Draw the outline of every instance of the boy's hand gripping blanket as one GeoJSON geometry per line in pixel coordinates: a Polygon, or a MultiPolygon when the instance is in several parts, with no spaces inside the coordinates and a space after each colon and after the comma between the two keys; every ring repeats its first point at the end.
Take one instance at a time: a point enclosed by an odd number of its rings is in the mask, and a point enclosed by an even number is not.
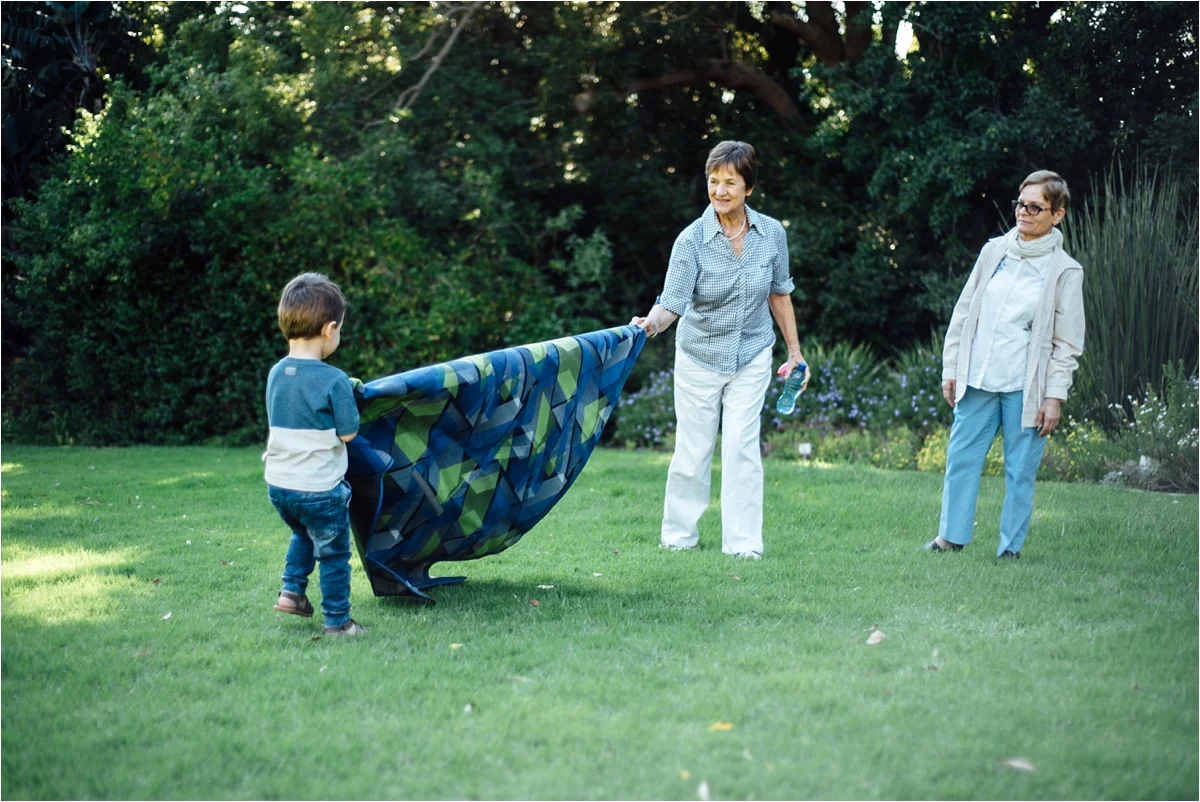
{"type": "Polygon", "coordinates": [[[634,326],[624,326],[532,345],[509,348],[410,371],[367,383],[355,390],[361,417],[359,436],[350,442],[348,478],[353,491],[349,515],[356,545],[376,595],[408,595],[431,601],[424,588],[463,581],[464,577],[429,577],[429,567],[436,562],[473,559],[504,551],[531,529],[571,487],[598,441],[645,340],[645,332],[634,326]]]}

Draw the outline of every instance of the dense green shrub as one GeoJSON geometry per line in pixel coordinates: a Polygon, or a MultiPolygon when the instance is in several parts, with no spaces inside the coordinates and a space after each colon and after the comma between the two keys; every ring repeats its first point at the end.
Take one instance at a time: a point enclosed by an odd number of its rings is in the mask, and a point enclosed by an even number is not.
{"type": "MultiPolygon", "coordinates": [[[[447,160],[443,169],[415,146],[406,132],[391,126],[337,155],[326,150],[339,123],[320,114],[340,87],[319,82],[288,43],[255,42],[232,35],[228,24],[214,17],[187,23],[150,90],[140,93],[114,82],[103,114],[84,115],[73,133],[69,156],[33,199],[14,202],[15,277],[6,284],[5,327],[27,340],[4,374],[5,434],[29,439],[94,443],[256,441],[266,432],[262,395],[267,369],[287,348],[274,320],[278,293],[292,275],[314,269],[340,283],[349,303],[343,345],[331,361],[365,380],[493,348],[611,324],[600,297],[612,266],[604,232],[579,233],[580,211],[572,206],[544,219],[533,208],[515,213],[496,200],[505,194],[486,165],[447,160]],[[529,263],[510,233],[519,221],[541,250],[541,268],[529,263]],[[419,204],[432,204],[414,224],[407,215],[419,204]],[[211,52],[204,62],[191,53],[211,52]]],[[[305,9],[312,25],[338,9],[305,9]]]]}
{"type": "MultiPolygon", "coordinates": [[[[950,431],[949,427],[935,429],[926,437],[916,457],[916,468],[921,471],[944,472],[946,465],[946,454],[950,431]]],[[[1003,475],[1003,441],[1002,436],[994,440],[986,456],[983,475],[1003,475]]]]}
{"type": "Polygon", "coordinates": [[[950,408],[945,403],[940,390],[941,358],[941,338],[935,335],[930,345],[919,345],[903,351],[890,361],[880,362],[867,347],[842,343],[813,347],[805,355],[810,361],[811,378],[808,391],[798,399],[796,409],[791,416],[783,417],[775,413],[774,406],[783,388],[783,380],[773,379],[764,410],[764,429],[779,431],[795,426],[816,426],[836,429],[863,428],[884,431],[900,426],[923,433],[950,420],[950,408]]]}
{"type": "Polygon", "coordinates": [[[1038,477],[1059,479],[1066,481],[1100,481],[1117,465],[1123,461],[1124,448],[1122,444],[1114,440],[1111,434],[1093,421],[1068,418],[1047,440],[1038,477]]]}
{"type": "Polygon", "coordinates": [[[816,458],[830,462],[848,462],[866,464],[881,468],[897,470],[914,469],[921,440],[920,436],[902,425],[884,431],[852,430],[838,436],[831,436],[821,440],[816,450],[816,458]]]}
{"type": "Polygon", "coordinates": [[[660,370],[649,375],[640,390],[623,394],[614,415],[614,432],[610,440],[627,448],[651,448],[660,449],[672,447],[676,421],[674,406],[673,370],[660,370]]]}
{"type": "Polygon", "coordinates": [[[1197,425],[1198,404],[1197,391],[1200,384],[1195,377],[1190,377],[1180,364],[1164,366],[1165,390],[1160,394],[1150,387],[1142,399],[1128,399],[1133,412],[1126,414],[1121,406],[1114,404],[1114,409],[1126,419],[1123,426],[1114,436],[1124,459],[1106,479],[1110,481],[1149,490],[1196,493],[1200,482],[1200,435],[1197,425]]]}
{"type": "Polygon", "coordinates": [[[764,428],[782,429],[792,422],[801,422],[805,425],[862,426],[868,414],[867,399],[884,388],[883,369],[868,347],[839,342],[832,345],[817,345],[809,348],[805,354],[811,378],[808,390],[797,399],[795,410],[790,417],[782,418],[775,411],[775,405],[786,383],[774,376],[767,393],[764,411],[764,428]]]}

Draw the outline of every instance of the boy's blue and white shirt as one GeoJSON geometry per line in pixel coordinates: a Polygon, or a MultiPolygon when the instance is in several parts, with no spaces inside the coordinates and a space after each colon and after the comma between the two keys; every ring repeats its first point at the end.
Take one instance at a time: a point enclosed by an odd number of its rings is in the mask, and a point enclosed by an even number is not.
{"type": "Polygon", "coordinates": [[[351,383],[344,372],[319,360],[294,358],[289,356],[279,361],[269,372],[266,391],[266,404],[270,429],[266,452],[263,456],[266,483],[276,487],[304,491],[327,491],[338,485],[344,477],[348,462],[345,443],[339,437],[357,432],[359,417],[351,383]]]}

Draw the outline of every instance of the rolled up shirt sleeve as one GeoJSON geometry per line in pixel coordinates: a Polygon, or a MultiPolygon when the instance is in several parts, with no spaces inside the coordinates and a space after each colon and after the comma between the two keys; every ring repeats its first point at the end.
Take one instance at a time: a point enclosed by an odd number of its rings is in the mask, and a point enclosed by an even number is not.
{"type": "Polygon", "coordinates": [[[794,282],[790,275],[789,256],[785,229],[780,225],[776,227],[773,235],[776,240],[776,257],[772,285],[770,293],[776,295],[790,295],[795,289],[794,282]]]}
{"type": "Polygon", "coordinates": [[[667,271],[663,291],[658,301],[664,308],[682,318],[694,294],[699,271],[698,257],[693,243],[692,229],[689,225],[677,238],[674,244],[667,271]]]}

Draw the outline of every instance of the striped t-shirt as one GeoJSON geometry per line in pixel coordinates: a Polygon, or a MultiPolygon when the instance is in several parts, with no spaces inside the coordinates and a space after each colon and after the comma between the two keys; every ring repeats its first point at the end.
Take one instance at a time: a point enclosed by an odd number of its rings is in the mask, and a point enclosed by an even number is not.
{"type": "Polygon", "coordinates": [[[359,416],[350,381],[341,370],[316,359],[301,359],[288,356],[278,362],[269,373],[266,391],[266,404],[270,429],[266,452],[263,456],[266,483],[279,488],[306,491],[324,491],[332,489],[344,478],[348,463],[345,444],[339,437],[355,433],[359,426],[359,416]]]}

